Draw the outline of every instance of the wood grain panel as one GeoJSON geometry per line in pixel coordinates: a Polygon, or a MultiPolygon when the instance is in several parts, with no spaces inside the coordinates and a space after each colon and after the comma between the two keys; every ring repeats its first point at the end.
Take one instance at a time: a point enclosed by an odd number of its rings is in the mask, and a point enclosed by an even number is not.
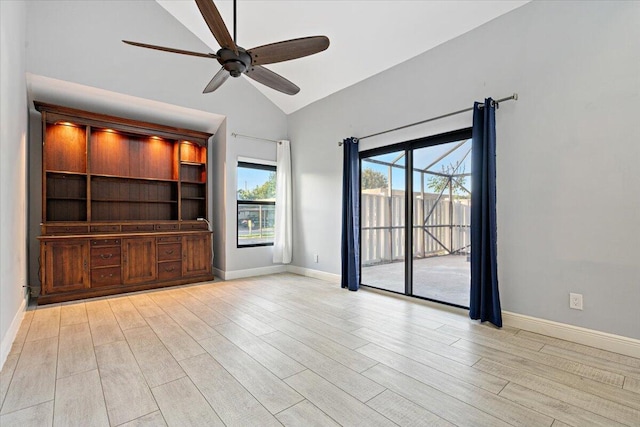
{"type": "Polygon", "coordinates": [[[93,129],[90,140],[91,148],[90,160],[91,164],[91,173],[96,174],[130,176],[130,156],[128,139],[126,136],[114,131],[110,132],[105,130],[93,129]]]}
{"type": "Polygon", "coordinates": [[[86,173],[86,128],[83,126],[79,126],[59,124],[47,124],[46,129],[44,152],[46,161],[45,170],[76,172],[81,173],[86,173]]]}
{"type": "Polygon", "coordinates": [[[203,233],[201,234],[191,235],[183,237],[182,247],[183,251],[183,260],[182,267],[184,276],[193,275],[205,275],[211,273],[211,237],[209,233],[203,233]]]}
{"type": "Polygon", "coordinates": [[[198,162],[202,163],[206,162],[206,158],[207,152],[206,148],[196,144],[191,143],[187,141],[180,142],[180,160],[188,162],[198,162]]]}
{"type": "Polygon", "coordinates": [[[165,179],[169,180],[173,178],[173,146],[172,142],[158,138],[146,137],[129,136],[130,162],[130,177],[137,177],[161,179],[165,179]]]}
{"type": "Polygon", "coordinates": [[[123,279],[126,284],[146,282],[155,280],[157,276],[156,259],[156,246],[155,237],[147,238],[123,239],[122,243],[123,263],[123,279]]]}
{"type": "Polygon", "coordinates": [[[88,270],[89,256],[89,248],[88,241],[84,240],[69,240],[71,241],[50,242],[46,244],[45,255],[45,279],[43,289],[44,293],[50,293],[61,292],[84,289],[89,287],[89,274],[88,270]]]}

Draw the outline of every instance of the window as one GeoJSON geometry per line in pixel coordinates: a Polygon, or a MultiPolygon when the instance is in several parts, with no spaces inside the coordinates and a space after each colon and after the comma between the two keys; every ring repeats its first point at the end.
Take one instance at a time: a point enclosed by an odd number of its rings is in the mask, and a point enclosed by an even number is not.
{"type": "Polygon", "coordinates": [[[276,167],[269,164],[239,161],[237,169],[237,211],[238,215],[237,236],[237,247],[272,246],[274,241],[275,203],[276,181],[276,167]]]}

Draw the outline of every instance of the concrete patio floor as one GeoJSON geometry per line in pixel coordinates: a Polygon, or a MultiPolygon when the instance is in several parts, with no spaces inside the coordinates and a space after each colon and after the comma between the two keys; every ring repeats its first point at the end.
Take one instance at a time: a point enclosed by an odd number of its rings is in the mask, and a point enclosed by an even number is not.
{"type": "MultiPolygon", "coordinates": [[[[413,291],[414,295],[465,307],[469,307],[470,265],[466,255],[447,255],[413,260],[413,291]]],[[[400,261],[391,263],[372,266],[362,266],[362,284],[397,292],[404,293],[404,262],[400,261]]]]}

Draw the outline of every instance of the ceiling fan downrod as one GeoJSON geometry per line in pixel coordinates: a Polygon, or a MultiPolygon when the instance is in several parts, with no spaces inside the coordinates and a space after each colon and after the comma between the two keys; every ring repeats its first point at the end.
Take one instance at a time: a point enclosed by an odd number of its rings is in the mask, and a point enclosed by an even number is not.
{"type": "Polygon", "coordinates": [[[237,0],[234,0],[233,3],[233,21],[234,35],[233,40],[236,45],[237,45],[237,22],[236,17],[237,15],[236,10],[236,6],[237,0]]]}

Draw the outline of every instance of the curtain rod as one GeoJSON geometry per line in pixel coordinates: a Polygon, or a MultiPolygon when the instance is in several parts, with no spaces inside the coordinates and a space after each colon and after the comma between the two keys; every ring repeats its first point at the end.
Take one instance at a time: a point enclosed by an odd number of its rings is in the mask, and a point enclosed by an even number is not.
{"type": "Polygon", "coordinates": [[[270,142],[281,144],[281,142],[279,141],[265,138],[257,137],[246,135],[236,133],[232,133],[232,136],[237,138],[238,137],[242,137],[242,138],[258,140],[270,142]]]}
{"type": "MultiPolygon", "coordinates": [[[[391,129],[372,134],[358,138],[358,140],[361,140],[388,133],[414,126],[437,120],[460,114],[465,112],[472,111],[474,107],[467,108],[431,118],[417,122],[405,125],[391,129]]],[[[494,100],[494,104],[498,105],[501,102],[512,100],[518,100],[518,95],[519,94],[515,93],[510,96],[499,99],[498,100],[494,100]]],[[[344,144],[342,142],[338,142],[339,147],[344,144]]],[[[482,108],[485,104],[479,104],[479,107],[482,108]]]]}

